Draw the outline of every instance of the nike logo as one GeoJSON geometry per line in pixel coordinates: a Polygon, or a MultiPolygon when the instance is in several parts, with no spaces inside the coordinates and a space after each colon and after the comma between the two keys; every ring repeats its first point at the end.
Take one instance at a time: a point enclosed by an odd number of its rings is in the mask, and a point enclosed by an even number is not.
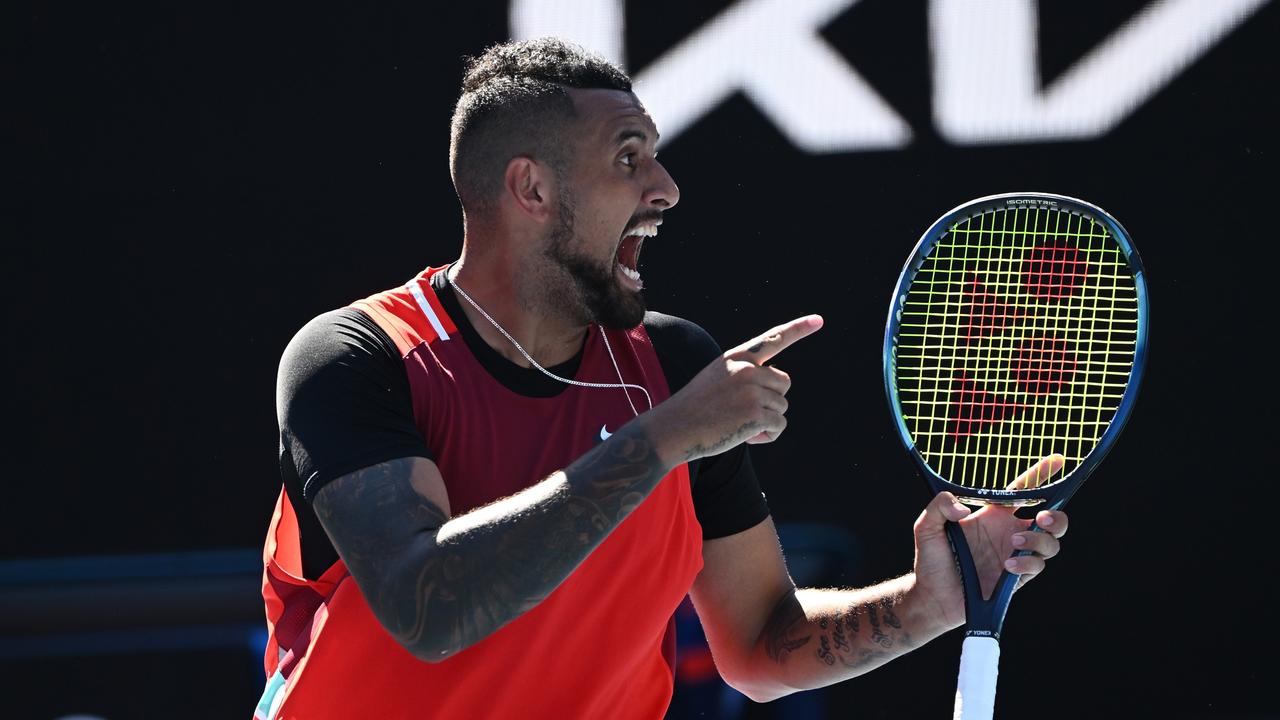
{"type": "Polygon", "coordinates": [[[599,435],[599,439],[602,441],[606,441],[613,434],[606,430],[606,425],[602,425],[599,435]]]}

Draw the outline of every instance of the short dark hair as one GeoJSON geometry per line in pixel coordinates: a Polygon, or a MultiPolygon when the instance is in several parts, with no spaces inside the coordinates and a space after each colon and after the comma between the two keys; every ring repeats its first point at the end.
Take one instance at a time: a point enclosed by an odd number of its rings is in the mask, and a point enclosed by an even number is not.
{"type": "Polygon", "coordinates": [[[552,37],[494,45],[477,57],[467,58],[460,95],[451,120],[450,169],[456,190],[465,210],[481,210],[499,196],[504,170],[511,158],[524,155],[549,163],[561,175],[568,162],[562,129],[577,114],[567,88],[631,91],[631,79],[615,65],[577,46],[552,37]]]}

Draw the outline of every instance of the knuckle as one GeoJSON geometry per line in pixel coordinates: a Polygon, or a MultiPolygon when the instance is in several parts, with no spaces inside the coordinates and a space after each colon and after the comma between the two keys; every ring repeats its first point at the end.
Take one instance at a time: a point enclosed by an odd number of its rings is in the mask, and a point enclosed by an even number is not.
{"type": "Polygon", "coordinates": [[[790,389],[792,382],[791,376],[785,372],[771,367],[772,373],[782,388],[782,392],[785,392],[790,389]]]}
{"type": "Polygon", "coordinates": [[[1055,538],[1047,538],[1048,542],[1045,543],[1043,548],[1040,553],[1041,556],[1046,559],[1054,557],[1060,552],[1061,547],[1055,538]]]}

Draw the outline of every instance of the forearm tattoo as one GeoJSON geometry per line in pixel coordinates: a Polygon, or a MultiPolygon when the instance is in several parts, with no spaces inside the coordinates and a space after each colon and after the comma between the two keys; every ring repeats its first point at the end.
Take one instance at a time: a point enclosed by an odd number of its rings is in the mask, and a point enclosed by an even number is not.
{"type": "Polygon", "coordinates": [[[803,607],[794,593],[788,593],[773,611],[764,631],[765,654],[780,666],[796,661],[797,655],[801,662],[815,660],[823,665],[858,671],[870,668],[914,648],[915,644],[894,609],[901,596],[890,596],[864,602],[853,603],[835,613],[829,613],[813,618],[807,617],[803,607]]]}
{"type": "Polygon", "coordinates": [[[460,522],[452,533],[443,510],[418,493],[411,485],[412,459],[384,463],[337,479],[325,486],[314,500],[313,506],[378,619],[403,644],[423,658],[443,657],[474,644],[545,599],[651,491],[665,473],[655,451],[643,431],[625,427],[564,470],[568,483],[556,492],[537,496],[525,505],[516,504],[479,522],[460,522]]]}
{"type": "Polygon", "coordinates": [[[684,462],[716,454],[736,444],[749,431],[759,427],[759,423],[752,421],[743,424],[734,431],[725,435],[719,439],[708,444],[697,443],[685,450],[682,456],[684,462]]]}

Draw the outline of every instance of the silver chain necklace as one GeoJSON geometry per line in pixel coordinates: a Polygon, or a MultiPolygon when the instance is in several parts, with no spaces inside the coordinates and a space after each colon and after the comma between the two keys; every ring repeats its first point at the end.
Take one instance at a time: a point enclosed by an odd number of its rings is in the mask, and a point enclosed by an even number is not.
{"type": "Polygon", "coordinates": [[[453,280],[446,268],[445,277],[451,288],[456,291],[500,332],[520,353],[532,366],[544,374],[554,379],[567,384],[591,388],[622,388],[634,414],[638,417],[639,413],[625,388],[636,388],[644,394],[651,410],[653,406],[651,398],[643,386],[628,383],[624,381],[608,340],[603,326],[597,325],[602,340],[619,379],[619,383],[596,383],[579,381],[562,377],[550,372],[535,361],[516,339],[512,336],[453,280]]]}

